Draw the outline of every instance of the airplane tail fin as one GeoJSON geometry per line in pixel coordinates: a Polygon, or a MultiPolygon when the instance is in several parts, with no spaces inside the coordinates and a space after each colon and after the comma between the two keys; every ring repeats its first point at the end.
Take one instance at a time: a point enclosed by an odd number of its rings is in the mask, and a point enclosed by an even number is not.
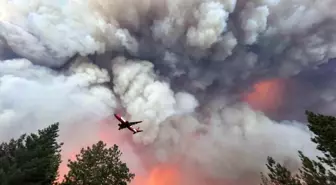
{"type": "Polygon", "coordinates": [[[139,129],[141,128],[139,127],[135,130],[137,131],[132,134],[135,134],[141,132],[142,132],[144,131],[139,129]]]}
{"type": "Polygon", "coordinates": [[[132,133],[135,134],[136,134],[140,132],[143,132],[143,130],[139,130],[139,131],[132,133]]]}

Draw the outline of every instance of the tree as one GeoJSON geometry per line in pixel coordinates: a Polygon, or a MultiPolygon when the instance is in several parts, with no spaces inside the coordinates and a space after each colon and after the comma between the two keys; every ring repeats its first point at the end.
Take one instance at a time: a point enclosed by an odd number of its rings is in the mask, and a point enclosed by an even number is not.
{"type": "Polygon", "coordinates": [[[263,174],[261,172],[261,176],[262,184],[265,185],[275,184],[278,185],[302,185],[297,177],[298,176],[292,176],[291,172],[284,167],[278,163],[275,162],[273,158],[269,157],[268,156],[267,162],[268,162],[266,166],[270,172],[267,177],[263,174]]]}
{"type": "Polygon", "coordinates": [[[58,173],[58,168],[61,161],[60,148],[63,143],[58,143],[57,140],[59,128],[59,123],[55,123],[44,129],[38,130],[38,134],[23,135],[16,140],[12,139],[7,143],[0,143],[0,182],[4,185],[18,184],[33,185],[50,185],[57,179],[58,173]]]}
{"type": "Polygon", "coordinates": [[[336,177],[335,172],[336,168],[336,118],[332,116],[327,116],[320,114],[316,114],[307,110],[306,113],[308,120],[308,127],[314,135],[311,140],[317,144],[317,149],[323,153],[323,157],[317,157],[319,161],[312,160],[307,157],[299,150],[299,155],[301,159],[302,163],[302,167],[297,175],[292,175],[287,169],[280,164],[275,162],[270,156],[268,159],[267,167],[270,172],[267,177],[262,174],[262,184],[266,185],[270,184],[281,185],[336,185],[336,177]]]}
{"type": "Polygon", "coordinates": [[[92,147],[87,147],[87,149],[81,148],[80,154],[76,155],[76,160],[74,161],[69,160],[69,165],[68,163],[69,170],[68,174],[64,176],[64,181],[60,184],[65,185],[125,185],[133,179],[135,175],[129,172],[128,166],[119,159],[122,154],[119,150],[117,144],[110,148],[106,148],[106,144],[100,141],[96,144],[92,145],[92,147]]]}

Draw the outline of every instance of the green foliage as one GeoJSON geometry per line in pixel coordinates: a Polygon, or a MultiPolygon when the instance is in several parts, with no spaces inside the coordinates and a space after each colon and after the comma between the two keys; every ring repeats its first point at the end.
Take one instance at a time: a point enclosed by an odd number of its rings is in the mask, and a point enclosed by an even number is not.
{"type": "Polygon", "coordinates": [[[63,143],[57,143],[59,127],[59,123],[56,123],[46,128],[38,131],[38,134],[23,135],[17,139],[11,139],[9,142],[0,144],[0,185],[14,185],[18,184],[23,185],[103,185],[125,185],[133,179],[135,175],[131,173],[125,163],[121,162],[120,157],[122,155],[117,145],[107,149],[105,142],[100,141],[91,147],[85,149],[81,149],[80,154],[76,155],[77,161],[69,161],[68,166],[70,170],[62,183],[57,183],[58,171],[59,165],[61,161],[60,149],[63,143]]]}
{"type": "Polygon", "coordinates": [[[38,134],[32,134],[28,136],[24,134],[17,140],[12,139],[7,143],[0,143],[0,182],[4,185],[20,184],[31,185],[50,185],[56,180],[58,168],[61,161],[60,150],[62,143],[58,144],[56,140],[58,136],[59,127],[59,123],[56,123],[44,129],[38,131],[38,134]]]}
{"type": "Polygon", "coordinates": [[[306,110],[306,114],[308,117],[308,122],[309,122],[308,126],[309,128],[316,136],[312,138],[312,141],[317,144],[317,149],[323,152],[325,156],[326,157],[319,158],[320,161],[328,165],[334,169],[335,171],[336,157],[336,118],[332,116],[326,116],[319,114],[315,114],[311,112],[307,111],[306,110]]]}
{"type": "Polygon", "coordinates": [[[284,167],[281,164],[277,163],[270,157],[268,159],[267,167],[270,171],[267,177],[262,174],[262,185],[268,185],[272,184],[277,185],[336,185],[335,165],[336,167],[336,119],[335,117],[318,114],[309,111],[305,111],[309,122],[308,126],[310,130],[314,133],[314,137],[310,140],[317,144],[317,149],[321,151],[325,155],[322,157],[318,157],[318,161],[312,160],[307,157],[299,150],[299,155],[301,159],[302,163],[302,167],[297,175],[293,175],[284,167]]]}
{"type": "Polygon", "coordinates": [[[133,179],[135,175],[129,172],[129,170],[125,163],[124,163],[119,159],[122,154],[119,150],[117,144],[110,148],[106,148],[106,144],[100,141],[96,144],[92,145],[92,147],[82,148],[80,154],[76,155],[76,160],[74,161],[69,160],[69,165],[68,163],[69,170],[68,174],[64,176],[64,181],[60,184],[65,185],[125,185],[133,179]]]}
{"type": "Polygon", "coordinates": [[[262,184],[267,185],[265,184],[270,184],[272,183],[280,185],[301,185],[300,181],[297,178],[293,177],[292,176],[291,172],[284,167],[280,165],[281,164],[275,162],[273,158],[269,157],[268,156],[267,163],[268,161],[267,167],[270,172],[268,175],[268,178],[261,174],[262,176],[262,184]]]}

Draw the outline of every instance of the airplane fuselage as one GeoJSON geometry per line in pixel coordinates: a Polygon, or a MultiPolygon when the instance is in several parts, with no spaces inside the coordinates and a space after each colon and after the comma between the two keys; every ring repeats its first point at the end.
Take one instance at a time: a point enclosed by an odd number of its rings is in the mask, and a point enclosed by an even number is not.
{"type": "Polygon", "coordinates": [[[131,126],[128,125],[128,123],[121,123],[123,124],[118,124],[119,128],[119,130],[126,128],[127,128],[131,131],[133,132],[137,132],[136,129],[135,129],[131,126]]]}
{"type": "Polygon", "coordinates": [[[118,124],[120,130],[121,129],[127,128],[127,124],[118,124]]]}
{"type": "Polygon", "coordinates": [[[137,131],[136,129],[135,129],[131,126],[127,126],[127,128],[135,134],[137,131]]]}

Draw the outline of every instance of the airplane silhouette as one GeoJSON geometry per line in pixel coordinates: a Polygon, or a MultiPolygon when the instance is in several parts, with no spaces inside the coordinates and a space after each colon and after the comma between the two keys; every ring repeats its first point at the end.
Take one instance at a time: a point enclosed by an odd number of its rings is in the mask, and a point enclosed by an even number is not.
{"type": "Polygon", "coordinates": [[[127,128],[135,134],[141,132],[142,132],[144,131],[139,129],[141,128],[139,127],[136,129],[131,126],[142,122],[143,121],[140,121],[130,122],[126,120],[121,116],[117,115],[119,114],[114,114],[114,115],[116,118],[117,119],[122,123],[118,124],[119,128],[118,130],[124,129],[127,128]]]}

